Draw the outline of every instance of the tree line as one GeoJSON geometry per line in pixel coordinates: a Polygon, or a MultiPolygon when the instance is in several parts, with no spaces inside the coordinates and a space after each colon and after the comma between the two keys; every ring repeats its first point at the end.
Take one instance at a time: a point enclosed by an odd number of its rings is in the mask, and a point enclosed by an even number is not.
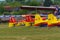
{"type": "MultiPolygon", "coordinates": [[[[12,14],[16,15],[21,14],[27,14],[25,13],[30,11],[26,10],[13,10],[10,12],[4,9],[4,6],[11,6],[12,8],[19,7],[24,5],[33,6],[43,6],[41,5],[45,6],[49,6],[48,7],[51,5],[60,5],[60,0],[55,0],[54,3],[50,0],[45,0],[44,2],[42,1],[39,2],[36,0],[29,1],[25,2],[25,0],[12,0],[14,1],[10,0],[6,0],[6,1],[7,2],[3,3],[4,2],[0,3],[0,15],[4,14],[9,15],[7,14],[12,14]],[[43,4],[42,5],[42,3],[43,3],[43,4]]],[[[34,11],[34,13],[35,13],[35,12],[34,11]]]]}

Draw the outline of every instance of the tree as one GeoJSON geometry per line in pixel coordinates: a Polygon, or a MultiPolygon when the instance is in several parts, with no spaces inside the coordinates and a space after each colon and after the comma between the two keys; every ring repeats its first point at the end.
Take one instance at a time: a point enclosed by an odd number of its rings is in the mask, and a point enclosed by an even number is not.
{"type": "Polygon", "coordinates": [[[6,2],[9,2],[7,3],[12,2],[16,0],[14,0],[6,0],[6,2]]]}
{"type": "Polygon", "coordinates": [[[5,11],[3,6],[0,6],[0,14],[3,14],[4,10],[5,11]]]}
{"type": "Polygon", "coordinates": [[[35,1],[37,0],[31,0],[33,1],[28,1],[27,5],[34,6],[40,6],[40,2],[35,1]]]}
{"type": "Polygon", "coordinates": [[[18,15],[27,14],[28,10],[21,10],[17,11],[13,11],[12,15],[13,14],[14,15],[18,15]]]}
{"type": "Polygon", "coordinates": [[[14,0],[17,1],[26,1],[24,0],[14,0]]]}
{"type": "Polygon", "coordinates": [[[60,0],[54,0],[54,5],[60,5],[60,0]]]}
{"type": "Polygon", "coordinates": [[[44,5],[45,6],[49,6],[53,4],[54,3],[50,0],[45,0],[44,5]]]}
{"type": "Polygon", "coordinates": [[[22,4],[19,2],[11,2],[7,4],[10,6],[13,7],[20,7],[22,4]]]}

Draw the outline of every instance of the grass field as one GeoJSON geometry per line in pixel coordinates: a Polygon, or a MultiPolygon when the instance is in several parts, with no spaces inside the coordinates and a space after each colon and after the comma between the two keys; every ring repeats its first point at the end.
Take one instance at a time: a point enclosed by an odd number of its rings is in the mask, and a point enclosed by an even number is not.
{"type": "Polygon", "coordinates": [[[28,27],[29,28],[25,27],[20,27],[8,28],[8,25],[6,24],[0,24],[0,40],[60,40],[60,28],[56,27],[48,29],[47,27],[45,28],[40,28],[28,27]]]}

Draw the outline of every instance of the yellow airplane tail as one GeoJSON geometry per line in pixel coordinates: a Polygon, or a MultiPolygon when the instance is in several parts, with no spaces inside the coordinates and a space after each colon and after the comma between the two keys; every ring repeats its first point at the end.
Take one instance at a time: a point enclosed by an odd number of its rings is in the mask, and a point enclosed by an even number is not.
{"type": "Polygon", "coordinates": [[[35,18],[34,26],[40,26],[42,22],[42,24],[47,21],[42,20],[42,18],[38,13],[37,15],[36,13],[35,18]]]}
{"type": "Polygon", "coordinates": [[[57,24],[57,20],[56,15],[55,17],[52,13],[48,15],[48,26],[50,26],[56,24],[57,24]]]}

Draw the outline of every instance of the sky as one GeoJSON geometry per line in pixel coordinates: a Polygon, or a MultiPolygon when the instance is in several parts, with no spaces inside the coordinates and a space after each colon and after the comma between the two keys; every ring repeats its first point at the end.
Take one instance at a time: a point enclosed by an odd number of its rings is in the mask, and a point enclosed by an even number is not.
{"type": "Polygon", "coordinates": [[[4,0],[0,0],[1,1],[6,1],[4,0]]]}

